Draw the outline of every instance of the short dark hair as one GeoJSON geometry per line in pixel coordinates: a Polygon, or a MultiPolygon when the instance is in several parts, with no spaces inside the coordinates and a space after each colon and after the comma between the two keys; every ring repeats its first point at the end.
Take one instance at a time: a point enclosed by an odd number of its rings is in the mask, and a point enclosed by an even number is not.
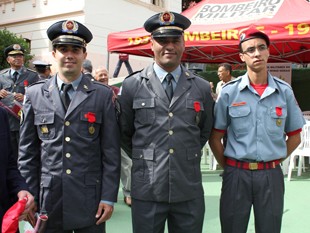
{"type": "Polygon", "coordinates": [[[226,71],[227,69],[231,75],[232,71],[232,66],[228,63],[221,63],[220,65],[219,63],[218,69],[220,67],[224,67],[226,71]]]}
{"type": "Polygon", "coordinates": [[[92,73],[93,67],[91,61],[87,59],[85,59],[82,65],[83,68],[89,72],[92,73]]]}

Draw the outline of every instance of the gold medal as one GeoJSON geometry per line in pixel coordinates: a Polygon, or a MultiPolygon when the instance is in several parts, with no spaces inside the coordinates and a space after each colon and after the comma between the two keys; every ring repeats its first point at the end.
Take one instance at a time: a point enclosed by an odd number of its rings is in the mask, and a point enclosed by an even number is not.
{"type": "Polygon", "coordinates": [[[94,134],[95,133],[95,129],[93,125],[92,124],[89,128],[89,132],[90,134],[94,134]]]}
{"type": "Polygon", "coordinates": [[[283,125],[282,124],[282,120],[281,119],[277,119],[276,121],[276,125],[279,126],[283,125]]]}
{"type": "Polygon", "coordinates": [[[48,127],[46,125],[42,125],[41,128],[41,132],[42,134],[46,134],[49,133],[48,127]]]}

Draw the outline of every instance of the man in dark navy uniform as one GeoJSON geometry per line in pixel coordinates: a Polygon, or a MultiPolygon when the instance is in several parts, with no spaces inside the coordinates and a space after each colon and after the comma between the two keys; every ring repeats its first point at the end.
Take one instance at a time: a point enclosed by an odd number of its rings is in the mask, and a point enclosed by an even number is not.
{"type": "Polygon", "coordinates": [[[110,88],[97,82],[93,82],[84,75],[81,71],[82,64],[87,55],[86,50],[86,44],[92,40],[92,33],[81,23],[71,20],[63,20],[55,23],[48,28],[47,35],[52,42],[53,48],[52,54],[57,63],[59,72],[50,79],[36,83],[28,88],[23,109],[23,118],[21,129],[19,167],[22,174],[25,178],[39,205],[38,209],[49,216],[46,227],[46,233],[59,232],[92,233],[100,233],[105,232],[105,223],[111,216],[113,212],[113,205],[117,200],[120,175],[120,156],[119,133],[114,104],[112,101],[113,93],[110,88]]]}
{"type": "Polygon", "coordinates": [[[191,24],[190,20],[179,14],[171,12],[164,12],[153,16],[145,22],[144,26],[147,31],[151,33],[151,47],[154,53],[154,63],[148,67],[126,78],[123,83],[119,96],[122,111],[121,113],[122,147],[132,159],[132,178],[131,185],[133,233],[163,233],[167,220],[169,233],[202,233],[205,208],[200,166],[202,148],[208,139],[210,134],[213,120],[213,101],[209,82],[195,75],[181,65],[181,60],[185,47],[183,33],[191,24]]]}
{"type": "Polygon", "coordinates": [[[11,139],[12,148],[13,152],[13,156],[17,162],[18,153],[19,131],[20,111],[24,97],[25,92],[25,88],[31,84],[39,80],[39,76],[36,72],[24,67],[24,56],[25,50],[18,44],[13,44],[4,49],[4,53],[7,61],[10,65],[10,69],[5,69],[0,72],[0,104],[5,106],[7,110],[13,110],[9,111],[9,120],[11,139]]]}
{"type": "Polygon", "coordinates": [[[0,108],[0,162],[0,201],[0,228],[1,230],[2,221],[4,214],[17,199],[21,200],[26,197],[27,201],[26,208],[21,217],[21,218],[25,218],[30,210],[31,212],[34,205],[34,200],[33,196],[29,193],[27,184],[17,168],[17,160],[13,157],[10,140],[10,134],[8,121],[8,117],[6,112],[1,106],[0,108]]]}

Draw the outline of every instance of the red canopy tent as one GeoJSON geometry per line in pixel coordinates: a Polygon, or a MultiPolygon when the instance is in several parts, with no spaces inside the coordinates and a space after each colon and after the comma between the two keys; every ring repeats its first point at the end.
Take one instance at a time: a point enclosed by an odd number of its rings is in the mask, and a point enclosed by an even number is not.
{"type": "MultiPolygon", "coordinates": [[[[236,63],[240,63],[238,45],[238,36],[241,31],[251,26],[253,26],[269,35],[271,41],[269,62],[281,62],[310,63],[310,3],[305,0],[203,0],[195,6],[181,13],[187,17],[193,22],[189,29],[185,31],[184,36],[186,49],[182,60],[185,62],[196,63],[218,63],[223,62],[236,63]]],[[[150,34],[142,28],[132,30],[108,34],[108,52],[125,53],[135,55],[153,57],[153,54],[150,48],[150,34]]]]}

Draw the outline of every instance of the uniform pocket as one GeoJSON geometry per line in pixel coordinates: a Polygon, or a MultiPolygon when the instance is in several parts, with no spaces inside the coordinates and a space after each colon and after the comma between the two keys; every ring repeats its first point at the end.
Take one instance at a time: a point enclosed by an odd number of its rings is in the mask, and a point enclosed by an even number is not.
{"type": "Polygon", "coordinates": [[[196,182],[199,181],[201,181],[201,172],[200,168],[201,156],[201,149],[197,147],[197,148],[188,149],[186,150],[188,163],[190,164],[189,168],[190,168],[189,172],[189,176],[193,178],[191,179],[196,182]]]}
{"type": "Polygon", "coordinates": [[[146,125],[149,124],[153,124],[153,123],[155,119],[155,98],[148,98],[144,99],[134,99],[133,104],[133,108],[135,111],[135,121],[136,121],[140,124],[146,125]]]}
{"type": "Polygon", "coordinates": [[[92,212],[95,212],[100,201],[101,185],[101,181],[100,176],[101,172],[99,171],[95,172],[92,172],[85,175],[85,183],[86,205],[88,210],[92,212]]]}
{"type": "Polygon", "coordinates": [[[276,112],[276,108],[271,108],[265,116],[265,118],[268,134],[273,135],[277,135],[282,137],[284,133],[285,122],[287,115],[287,109],[284,107],[277,107],[281,109],[281,112],[279,113],[276,112]]]}
{"type": "Polygon", "coordinates": [[[133,179],[135,179],[144,182],[150,182],[153,175],[154,167],[154,150],[152,149],[133,149],[132,154],[133,163],[132,168],[133,179]]]}
{"type": "Polygon", "coordinates": [[[240,134],[244,134],[248,133],[251,125],[251,121],[250,116],[251,111],[250,107],[245,105],[240,105],[242,106],[229,106],[229,113],[231,120],[231,126],[233,129],[233,130],[236,135],[240,134]]]}
{"type": "Polygon", "coordinates": [[[34,125],[38,126],[37,127],[37,131],[38,135],[41,140],[52,139],[55,137],[55,129],[54,120],[55,116],[54,113],[36,113],[34,117],[34,125]]]}
{"type": "Polygon", "coordinates": [[[182,118],[183,118],[185,122],[191,125],[195,125],[199,124],[201,115],[204,110],[204,107],[203,102],[196,99],[187,98],[185,104],[186,113],[182,114],[182,118]]]}
{"type": "Polygon", "coordinates": [[[82,111],[80,114],[80,119],[81,123],[80,124],[79,123],[80,127],[79,133],[84,137],[90,138],[94,138],[98,137],[100,128],[102,123],[102,112],[98,112],[82,111]]]}

